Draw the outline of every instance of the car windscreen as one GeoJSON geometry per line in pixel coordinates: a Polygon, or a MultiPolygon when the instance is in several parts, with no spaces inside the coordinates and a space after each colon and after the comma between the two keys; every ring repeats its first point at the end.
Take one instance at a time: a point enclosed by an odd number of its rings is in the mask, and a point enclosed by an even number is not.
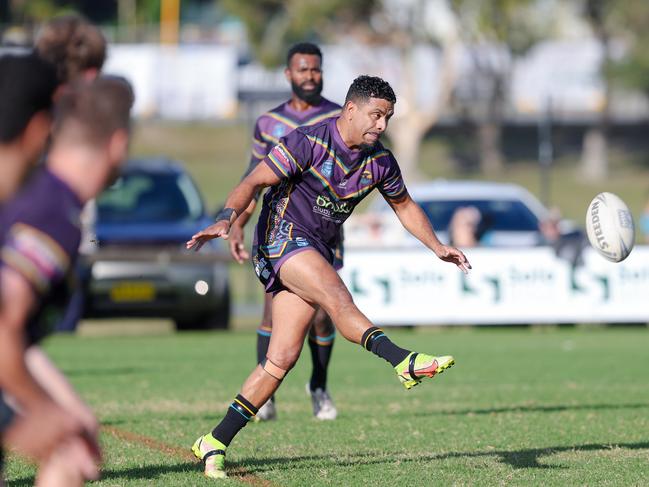
{"type": "Polygon", "coordinates": [[[539,231],[539,220],[533,212],[519,200],[470,200],[450,200],[418,201],[432,223],[434,228],[441,231],[446,231],[454,213],[460,207],[476,207],[480,212],[485,230],[498,231],[539,231]]]}
{"type": "Polygon", "coordinates": [[[123,175],[97,198],[97,219],[103,223],[147,223],[174,222],[199,219],[203,212],[202,201],[195,186],[189,177],[184,174],[136,172],[130,172],[123,175]]]}

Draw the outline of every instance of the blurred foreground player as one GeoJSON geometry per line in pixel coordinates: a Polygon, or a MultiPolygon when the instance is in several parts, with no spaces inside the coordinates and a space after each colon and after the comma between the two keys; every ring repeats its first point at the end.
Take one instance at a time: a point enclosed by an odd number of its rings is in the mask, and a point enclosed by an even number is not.
{"type": "MultiPolygon", "coordinates": [[[[97,441],[97,421],[83,402],[64,389],[59,396],[59,386],[71,389],[68,383],[45,387],[37,382],[25,365],[25,352],[30,345],[39,341],[51,331],[74,286],[72,269],[77,256],[80,237],[79,215],[83,204],[103,190],[114,179],[127,153],[132,99],[131,87],[122,80],[99,78],[92,82],[78,84],[66,90],[58,101],[52,130],[53,138],[46,165],[4,210],[0,229],[5,237],[1,252],[0,273],[0,343],[4,344],[0,357],[0,384],[14,397],[26,419],[38,414],[42,404],[58,407],[77,419],[77,434],[60,443],[52,455],[40,464],[36,485],[51,486],[75,486],[98,477],[99,448],[97,441]]],[[[62,374],[57,371],[53,380],[58,381],[62,374]]]]}
{"type": "MultiPolygon", "coordinates": [[[[321,96],[323,86],[322,69],[322,53],[317,45],[310,43],[298,43],[290,48],[287,55],[287,64],[284,73],[292,88],[291,99],[262,115],[256,120],[250,162],[246,175],[255,168],[278,142],[280,138],[288,134],[298,127],[317,124],[325,119],[339,115],[341,107],[321,96]]],[[[312,373],[307,389],[312,399],[313,413],[316,418],[322,420],[334,420],[337,416],[337,411],[327,388],[327,372],[335,338],[335,327],[324,311],[318,309],[308,333],[308,342],[312,359],[312,373]]],[[[254,211],[258,194],[249,207],[233,224],[230,233],[229,244],[232,255],[241,264],[250,257],[244,249],[244,227],[254,211]]],[[[271,294],[265,293],[262,321],[257,330],[257,360],[260,364],[266,358],[272,330],[271,294]]],[[[276,420],[276,406],[273,396],[259,409],[256,420],[276,420]]],[[[343,266],[342,238],[336,250],[335,270],[340,270],[343,266]]]]}
{"type": "Polygon", "coordinates": [[[409,390],[426,377],[433,377],[455,363],[452,356],[437,357],[400,348],[366,318],[354,304],[349,291],[332,266],[334,250],[342,224],[361,200],[375,188],[379,189],[406,229],[443,260],[455,264],[466,273],[471,266],[461,251],[440,243],[423,211],[408,194],[396,159],[378,142],[393,113],[396,97],[388,83],[376,77],[362,76],[352,82],[340,116],[309,127],[300,127],[279,141],[267,156],[233,191],[226,200],[226,207],[217,217],[217,222],[192,237],[186,247],[198,249],[208,240],[220,237],[227,238],[232,223],[248,206],[257,192],[268,186],[256,230],[253,251],[253,263],[257,274],[268,292],[273,293],[272,313],[274,326],[266,360],[254,369],[222,420],[213,431],[197,439],[191,450],[205,465],[205,475],[212,478],[225,478],[225,451],[231,441],[275,391],[297,360],[312,318],[319,306],[325,310],[345,338],[362,346],[391,364],[402,384],[409,390]],[[333,167],[329,170],[329,161],[334,161],[333,167]]]}
{"type": "MultiPolygon", "coordinates": [[[[19,55],[0,56],[0,175],[0,213],[6,203],[17,191],[35,165],[43,150],[50,131],[52,98],[58,85],[54,68],[33,54],[19,55]]],[[[1,390],[19,383],[19,377],[4,375],[0,381],[0,443],[9,445],[23,454],[38,459],[45,459],[64,437],[74,432],[74,422],[54,405],[42,405],[39,411],[40,422],[16,418],[13,410],[5,402],[1,390]]],[[[0,356],[11,353],[8,342],[2,339],[0,329],[0,356]]],[[[0,448],[0,485],[2,485],[2,452],[0,448]]],[[[0,232],[0,243],[4,236],[0,232]]]]}

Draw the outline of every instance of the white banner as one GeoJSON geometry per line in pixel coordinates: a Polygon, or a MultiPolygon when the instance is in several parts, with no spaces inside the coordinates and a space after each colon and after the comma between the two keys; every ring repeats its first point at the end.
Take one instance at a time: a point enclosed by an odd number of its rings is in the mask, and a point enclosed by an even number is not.
{"type": "Polygon", "coordinates": [[[237,62],[236,51],[233,47],[223,46],[164,46],[147,44],[127,45],[119,45],[109,46],[109,55],[104,69],[106,73],[124,76],[132,83],[135,93],[134,114],[139,117],[159,116],[166,119],[184,120],[233,118],[236,114],[237,106],[237,62]]]}
{"type": "Polygon", "coordinates": [[[360,309],[375,323],[383,325],[476,324],[593,323],[649,322],[649,247],[636,247],[624,262],[616,264],[608,262],[589,248],[583,253],[584,265],[573,268],[568,261],[556,257],[552,248],[541,247],[528,249],[506,249],[484,248],[470,249],[466,253],[474,268],[467,277],[454,266],[440,261],[429,250],[409,249],[375,250],[349,249],[345,254],[345,265],[341,274],[360,309]]]}

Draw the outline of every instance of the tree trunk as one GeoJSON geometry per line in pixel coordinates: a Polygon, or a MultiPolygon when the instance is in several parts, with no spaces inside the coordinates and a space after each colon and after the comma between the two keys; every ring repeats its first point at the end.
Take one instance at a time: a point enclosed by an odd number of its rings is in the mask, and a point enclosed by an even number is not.
{"type": "MultiPolygon", "coordinates": [[[[608,177],[608,129],[610,121],[610,108],[611,84],[601,68],[600,73],[603,84],[603,101],[598,120],[595,125],[585,133],[582,146],[582,154],[580,166],[580,174],[587,182],[602,182],[608,177]]],[[[591,26],[600,44],[602,55],[601,64],[602,68],[611,60],[609,36],[604,24],[601,2],[588,2],[589,14],[591,26]]]]}
{"type": "Polygon", "coordinates": [[[478,128],[478,138],[480,154],[480,168],[482,173],[486,175],[496,175],[503,172],[504,164],[502,153],[501,140],[501,125],[497,120],[489,119],[481,123],[478,128]]]}
{"type": "Polygon", "coordinates": [[[418,167],[421,140],[423,136],[421,132],[421,124],[413,114],[408,114],[390,122],[390,132],[394,155],[398,162],[404,177],[407,183],[423,179],[423,176],[418,167]]]}
{"type": "Polygon", "coordinates": [[[608,145],[607,138],[605,132],[600,125],[591,128],[584,134],[582,149],[582,156],[580,170],[582,178],[589,182],[602,182],[607,178],[608,174],[608,157],[607,159],[608,145]]]}

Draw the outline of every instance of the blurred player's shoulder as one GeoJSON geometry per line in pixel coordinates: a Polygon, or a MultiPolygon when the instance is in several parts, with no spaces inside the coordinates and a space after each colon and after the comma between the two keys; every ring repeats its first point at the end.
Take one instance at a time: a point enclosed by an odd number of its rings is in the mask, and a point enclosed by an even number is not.
{"type": "Polygon", "coordinates": [[[80,216],[82,204],[78,198],[68,186],[46,169],[40,169],[14,199],[8,202],[3,209],[3,231],[9,231],[14,225],[27,225],[38,229],[54,238],[66,247],[74,248],[80,237],[80,216]]]}

